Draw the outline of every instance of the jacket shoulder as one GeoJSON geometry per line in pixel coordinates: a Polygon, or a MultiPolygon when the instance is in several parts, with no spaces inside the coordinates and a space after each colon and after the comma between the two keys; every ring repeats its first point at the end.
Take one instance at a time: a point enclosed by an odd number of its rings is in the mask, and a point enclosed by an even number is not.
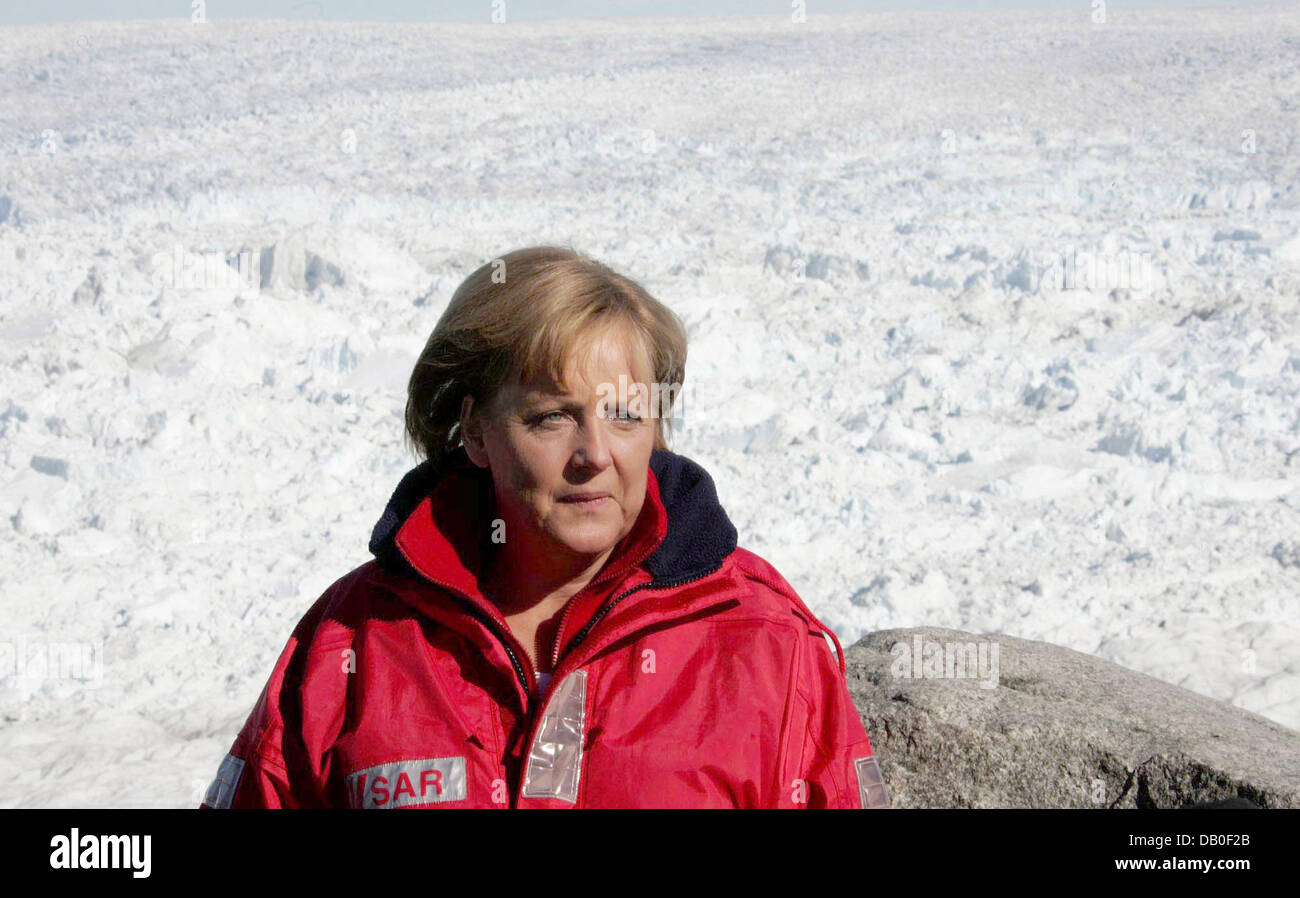
{"type": "Polygon", "coordinates": [[[328,586],[300,620],[293,634],[297,642],[308,649],[327,648],[350,643],[365,620],[373,615],[377,604],[396,600],[394,576],[383,569],[375,560],[371,559],[341,576],[328,586]]]}
{"type": "Polygon", "coordinates": [[[753,552],[738,546],[731,555],[731,559],[744,578],[748,581],[766,588],[763,592],[770,597],[784,610],[791,611],[818,630],[827,629],[808,608],[795,590],[770,562],[753,552]]]}
{"type": "Polygon", "coordinates": [[[773,608],[783,614],[792,614],[806,626],[809,633],[825,640],[842,669],[843,665],[843,653],[836,636],[808,607],[795,590],[772,564],[757,554],[738,546],[730,555],[730,559],[745,580],[753,585],[755,595],[770,603],[773,608]]]}
{"type": "MultiPolygon", "coordinates": [[[[353,648],[368,616],[372,615],[376,601],[381,601],[383,571],[372,560],[360,565],[337,579],[327,587],[299,620],[281,651],[267,683],[246,722],[236,743],[236,748],[258,751],[261,744],[278,738],[287,718],[298,719],[301,715],[300,692],[308,682],[314,684],[308,691],[317,704],[335,694],[333,689],[322,688],[322,684],[342,683],[338,678],[313,676],[322,669],[334,669],[336,652],[353,648]]],[[[272,757],[279,765],[285,762],[272,757]]]]}

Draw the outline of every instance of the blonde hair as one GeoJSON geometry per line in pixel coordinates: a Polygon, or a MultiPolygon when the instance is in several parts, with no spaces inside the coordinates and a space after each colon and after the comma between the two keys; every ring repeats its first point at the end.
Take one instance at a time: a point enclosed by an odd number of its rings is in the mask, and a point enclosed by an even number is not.
{"type": "Polygon", "coordinates": [[[662,411],[657,413],[655,448],[667,449],[663,425],[670,408],[684,379],[687,339],[681,319],[635,281],[564,246],[538,246],[515,250],[474,270],[458,287],[436,325],[414,367],[408,385],[405,421],[407,446],[439,467],[461,442],[459,422],[463,397],[474,396],[476,406],[491,407],[506,384],[532,382],[544,376],[561,385],[567,362],[580,341],[617,324],[625,337],[639,344],[651,366],[655,383],[673,385],[662,411]]]}

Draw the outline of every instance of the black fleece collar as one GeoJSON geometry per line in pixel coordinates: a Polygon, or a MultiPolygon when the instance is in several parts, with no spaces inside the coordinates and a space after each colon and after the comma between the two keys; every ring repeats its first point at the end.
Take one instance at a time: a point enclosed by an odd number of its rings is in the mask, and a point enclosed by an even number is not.
{"type": "MultiPolygon", "coordinates": [[[[712,479],[705,469],[690,459],[670,451],[657,449],[652,452],[649,465],[659,485],[660,497],[669,518],[666,539],[643,563],[656,581],[688,581],[714,571],[737,546],[737,531],[720,504],[712,479]]],[[[369,542],[369,550],[384,566],[408,570],[393,540],[402,524],[437,484],[441,473],[427,460],[410,470],[402,478],[373,529],[369,542]]],[[[444,470],[451,470],[469,461],[463,445],[454,450],[444,470]]]]}

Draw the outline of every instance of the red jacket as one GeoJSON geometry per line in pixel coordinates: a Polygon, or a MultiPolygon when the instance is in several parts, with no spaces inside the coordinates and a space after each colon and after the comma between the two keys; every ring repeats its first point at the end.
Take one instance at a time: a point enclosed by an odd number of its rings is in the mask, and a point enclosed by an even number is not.
{"type": "Polygon", "coordinates": [[[736,531],[719,504],[710,476],[694,462],[666,450],[653,452],[642,514],[596,577],[566,605],[556,640],[558,661],[547,689],[540,689],[529,658],[497,609],[478,591],[476,571],[491,529],[491,474],[471,464],[461,448],[439,478],[427,461],[404,476],[370,538],[371,559],[332,584],[299,622],[201,806],[242,808],[315,807],[888,807],[888,800],[866,731],[848,694],[840,645],[769,563],[736,545],[736,531]]]}

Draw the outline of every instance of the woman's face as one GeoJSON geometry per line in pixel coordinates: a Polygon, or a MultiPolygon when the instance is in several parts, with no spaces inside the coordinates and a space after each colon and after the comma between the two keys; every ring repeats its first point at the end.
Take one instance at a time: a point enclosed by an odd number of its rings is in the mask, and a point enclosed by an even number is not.
{"type": "Polygon", "coordinates": [[[644,502],[648,465],[659,423],[650,413],[647,390],[651,380],[645,358],[628,358],[622,342],[606,334],[590,340],[587,353],[575,352],[564,377],[568,392],[549,381],[504,387],[490,410],[475,409],[472,398],[466,398],[461,414],[463,441],[473,463],[491,470],[497,500],[496,514],[505,521],[506,548],[516,545],[529,554],[529,564],[544,564],[556,555],[555,561],[587,562],[612,548],[632,529],[644,502]],[[621,374],[629,400],[640,390],[643,402],[620,405],[618,394],[621,374]],[[584,502],[578,497],[595,493],[599,498],[584,502]]]}

